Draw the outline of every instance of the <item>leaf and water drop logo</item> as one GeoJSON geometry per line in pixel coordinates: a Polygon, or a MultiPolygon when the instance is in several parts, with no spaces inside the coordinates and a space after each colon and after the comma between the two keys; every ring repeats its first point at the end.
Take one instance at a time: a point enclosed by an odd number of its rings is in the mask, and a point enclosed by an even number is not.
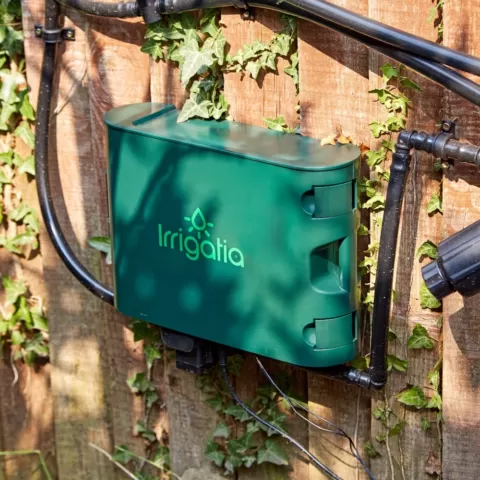
{"type": "Polygon", "coordinates": [[[191,222],[191,226],[189,227],[188,232],[190,233],[196,230],[198,239],[200,240],[203,232],[208,239],[211,236],[207,229],[208,228],[213,228],[214,224],[210,222],[207,222],[205,217],[202,212],[200,208],[196,208],[196,209],[191,217],[187,216],[184,217],[184,221],[191,222]]]}
{"type": "Polygon", "coordinates": [[[159,247],[166,248],[183,252],[189,260],[196,261],[201,257],[212,260],[225,263],[229,263],[234,266],[244,267],[244,256],[242,251],[235,247],[230,247],[225,239],[217,238],[213,239],[210,231],[214,226],[213,222],[208,222],[205,216],[198,206],[191,216],[185,216],[184,220],[189,223],[188,229],[188,233],[193,235],[184,235],[183,228],[178,228],[178,231],[165,230],[162,224],[158,224],[159,247]]]}

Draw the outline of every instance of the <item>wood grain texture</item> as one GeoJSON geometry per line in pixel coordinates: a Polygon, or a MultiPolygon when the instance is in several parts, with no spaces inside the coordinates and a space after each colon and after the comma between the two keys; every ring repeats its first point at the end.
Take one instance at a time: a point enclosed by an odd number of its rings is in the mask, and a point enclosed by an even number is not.
{"type": "MultiPolygon", "coordinates": [[[[420,268],[426,260],[419,261],[416,255],[417,248],[428,239],[438,244],[442,222],[442,215],[428,216],[426,206],[432,194],[437,192],[440,186],[441,175],[432,169],[434,158],[426,154],[418,153],[412,160],[405,191],[395,270],[394,285],[397,300],[392,306],[391,328],[399,338],[389,343],[389,353],[409,362],[407,374],[395,372],[391,374],[385,391],[380,395],[374,395],[372,408],[388,404],[396,416],[390,417],[390,426],[401,421],[406,422],[402,436],[387,438],[389,453],[386,446],[373,442],[382,455],[372,460],[372,466],[378,478],[388,479],[394,476],[419,479],[429,478],[425,471],[425,463],[431,451],[440,457],[436,426],[425,432],[421,429],[421,416],[434,422],[435,412],[418,412],[403,408],[395,398],[395,394],[404,389],[407,384],[429,388],[427,373],[433,368],[441,352],[407,349],[407,339],[416,323],[420,324],[427,328],[431,336],[438,340],[440,332],[437,323],[441,314],[420,308],[419,291],[422,279],[420,268]]],[[[433,23],[427,22],[431,5],[430,0],[419,0],[408,2],[385,3],[380,0],[369,0],[369,17],[403,30],[434,41],[438,35],[433,23]]],[[[413,101],[406,129],[423,129],[429,132],[434,130],[440,115],[442,89],[418,75],[404,71],[411,79],[420,84],[423,90],[420,94],[409,89],[404,92],[413,101]]],[[[389,61],[396,64],[387,58],[372,52],[370,56],[370,89],[378,88],[382,85],[380,67],[389,61]]],[[[385,118],[385,110],[379,103],[371,103],[371,121],[385,118]]],[[[385,435],[385,429],[379,421],[372,417],[372,440],[377,435],[385,435]]]]}
{"type": "MultiPolygon", "coordinates": [[[[313,137],[322,138],[336,132],[338,126],[357,143],[367,143],[369,106],[368,89],[368,53],[366,48],[332,31],[301,21],[299,25],[299,50],[301,125],[302,133],[313,137]]],[[[356,388],[330,381],[311,373],[308,376],[308,393],[309,407],[317,414],[326,418],[345,430],[352,437],[365,457],[362,447],[369,438],[370,399],[368,395],[356,388]]],[[[309,449],[324,463],[342,478],[349,479],[364,478],[364,474],[355,459],[351,456],[347,439],[323,432],[309,427],[309,449]]],[[[368,13],[368,2],[364,0],[355,2],[347,0],[336,4],[363,14],[368,13]]],[[[311,465],[309,479],[314,480],[324,477],[311,465]]]]}
{"type": "MultiPolygon", "coordinates": [[[[292,79],[283,72],[288,63],[285,59],[279,58],[277,73],[260,74],[257,81],[252,79],[248,74],[230,73],[225,75],[225,96],[230,105],[229,114],[234,121],[265,127],[263,118],[267,117],[274,118],[282,114],[289,126],[295,126],[299,123],[296,108],[298,100],[292,79]]],[[[255,21],[242,20],[240,10],[231,8],[222,11],[222,22],[229,47],[230,54],[234,54],[246,44],[252,43],[256,40],[267,43],[285,26],[277,13],[261,9],[254,9],[255,21]]],[[[242,469],[239,473],[239,480],[262,480],[284,478],[300,480],[307,479],[309,469],[308,464],[295,448],[287,445],[290,464],[288,469],[267,464],[250,469],[242,469]]],[[[254,397],[259,386],[266,384],[266,380],[259,371],[254,356],[247,355],[241,376],[236,379],[236,388],[240,398],[248,400],[254,397]]],[[[299,398],[307,399],[306,374],[295,367],[271,361],[264,364],[273,375],[280,373],[287,375],[292,382],[292,389],[299,398]]],[[[287,422],[288,432],[304,445],[308,447],[308,431],[304,421],[289,414],[287,422]]]]}
{"type": "MultiPolygon", "coordinates": [[[[103,114],[113,108],[132,103],[146,102],[150,100],[150,77],[148,56],[140,51],[146,26],[139,20],[128,20],[93,18],[89,19],[87,53],[87,68],[93,156],[90,162],[97,172],[97,178],[93,179],[98,183],[96,197],[100,210],[100,222],[96,225],[97,231],[90,231],[89,235],[108,235],[107,186],[104,173],[107,166],[106,129],[103,120],[103,114]]],[[[107,401],[111,412],[112,420],[111,433],[115,445],[126,445],[139,454],[144,455],[144,446],[141,439],[133,436],[133,429],[136,422],[143,417],[143,404],[141,396],[132,395],[125,380],[138,372],[146,371],[142,345],[133,343],[133,333],[127,328],[130,320],[112,309],[108,307],[104,309],[108,358],[109,397],[107,401]]],[[[102,276],[108,284],[112,284],[111,268],[103,268],[102,276]]]]}
{"type": "MultiPolygon", "coordinates": [[[[231,73],[225,75],[225,97],[230,104],[229,114],[234,121],[265,127],[263,117],[275,118],[280,115],[284,117],[288,125],[294,127],[298,124],[297,114],[295,108],[298,98],[296,97],[295,86],[290,77],[283,72],[288,63],[284,58],[278,58],[277,73],[270,72],[266,74],[260,73],[257,80],[252,79],[249,74],[231,73]]],[[[256,40],[268,43],[276,33],[284,27],[279,14],[263,9],[254,9],[255,21],[242,20],[240,10],[232,8],[222,10],[222,22],[231,54],[233,55],[246,44],[252,43],[256,40]]]]}
{"type": "MultiPolygon", "coordinates": [[[[9,450],[41,450],[45,456],[52,475],[56,473],[53,424],[53,403],[50,387],[50,375],[51,369],[49,365],[41,365],[34,369],[29,368],[22,362],[16,362],[15,368],[7,354],[0,361],[0,395],[1,399],[0,418],[0,451],[9,450]]],[[[44,299],[46,292],[43,274],[43,264],[41,255],[37,253],[30,255],[29,260],[13,255],[2,249],[0,256],[0,272],[4,275],[10,275],[24,281],[32,293],[44,299]]],[[[39,464],[38,455],[6,457],[0,458],[0,478],[19,479],[29,478],[41,480],[42,474],[38,468],[39,464]]],[[[24,174],[15,177],[14,186],[4,190],[4,196],[10,192],[15,195],[20,193],[23,201],[38,210],[38,204],[34,180],[30,182],[24,174]]],[[[33,35],[33,25],[42,13],[43,6],[41,3],[25,10],[23,17],[23,28],[27,39],[33,35]]],[[[31,151],[20,139],[15,141],[13,135],[5,135],[0,140],[2,151],[12,147],[22,156],[30,155],[31,151]]],[[[27,79],[30,87],[37,87],[38,71],[33,61],[27,68],[27,79]]],[[[12,222],[8,222],[8,236],[20,233],[12,222]]],[[[11,203],[9,199],[2,208],[11,203]]]]}
{"type": "MultiPolygon", "coordinates": [[[[466,300],[456,294],[444,300],[444,387],[443,391],[444,407],[444,441],[443,446],[444,480],[453,480],[469,478],[477,478],[480,470],[480,390],[480,323],[479,314],[480,300],[478,296],[466,300]]],[[[447,237],[480,219],[480,184],[478,169],[465,165],[455,165],[447,174],[443,184],[444,225],[443,236],[447,237]]],[[[444,43],[450,47],[475,55],[480,55],[480,40],[478,36],[480,25],[480,2],[476,0],[464,0],[460,2],[446,2],[444,13],[445,30],[444,43]]],[[[450,118],[458,118],[458,136],[478,145],[480,141],[480,109],[450,93],[445,98],[445,117],[450,118]]]]}
{"type": "MultiPolygon", "coordinates": [[[[163,372],[164,376],[164,389],[167,417],[160,415],[157,422],[162,428],[168,429],[168,436],[172,471],[177,475],[181,475],[190,468],[202,468],[208,471],[214,472],[215,468],[205,457],[204,453],[207,441],[212,433],[217,421],[216,413],[208,405],[204,403],[199,390],[196,386],[195,375],[175,368],[175,360],[166,358],[163,372]]],[[[180,84],[179,72],[172,62],[151,61],[150,65],[151,79],[150,89],[152,102],[171,103],[180,108],[183,104],[187,94],[180,84]]],[[[157,385],[162,383],[159,376],[155,376],[157,385]]]]}

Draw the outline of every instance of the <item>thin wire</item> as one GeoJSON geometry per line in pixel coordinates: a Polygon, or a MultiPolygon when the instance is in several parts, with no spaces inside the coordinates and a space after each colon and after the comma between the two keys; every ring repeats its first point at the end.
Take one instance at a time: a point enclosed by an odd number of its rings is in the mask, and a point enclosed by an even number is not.
{"type": "Polygon", "coordinates": [[[322,462],[295,439],[269,422],[260,417],[241,401],[237,395],[231,383],[229,378],[226,364],[222,362],[219,362],[223,379],[232,397],[238,405],[257,421],[275,432],[294,445],[304,453],[320,471],[328,475],[335,480],[342,480],[342,478],[337,475],[326,466],[322,462]]]}
{"type": "Polygon", "coordinates": [[[338,427],[328,420],[318,415],[311,411],[296,400],[291,398],[285,393],[279,387],[268,372],[258,357],[255,358],[262,372],[272,385],[288,403],[294,412],[294,413],[314,427],[322,431],[345,437],[349,442],[350,450],[352,454],[360,463],[371,480],[375,480],[375,478],[364,461],[351,437],[342,429],[338,427]],[[332,427],[334,429],[328,429],[323,427],[312,421],[299,412],[295,407],[295,405],[314,417],[332,427]]]}

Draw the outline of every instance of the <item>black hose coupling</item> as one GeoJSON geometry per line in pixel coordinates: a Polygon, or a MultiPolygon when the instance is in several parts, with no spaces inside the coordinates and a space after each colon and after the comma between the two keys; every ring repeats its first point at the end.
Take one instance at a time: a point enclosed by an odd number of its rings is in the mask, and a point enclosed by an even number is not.
{"type": "Polygon", "coordinates": [[[161,20],[162,18],[161,14],[159,13],[161,9],[160,1],[156,0],[137,0],[137,4],[139,9],[140,15],[143,17],[145,24],[155,23],[161,20]]]}

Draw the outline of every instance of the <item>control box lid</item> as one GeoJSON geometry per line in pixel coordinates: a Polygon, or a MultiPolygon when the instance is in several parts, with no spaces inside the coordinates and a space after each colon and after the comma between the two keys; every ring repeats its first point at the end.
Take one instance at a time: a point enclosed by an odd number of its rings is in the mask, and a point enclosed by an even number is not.
{"type": "Polygon", "coordinates": [[[109,127],[137,134],[216,151],[295,170],[318,171],[332,170],[344,168],[352,164],[360,158],[360,149],[353,144],[343,145],[328,145],[322,146],[319,140],[304,136],[285,133],[228,121],[202,120],[196,119],[177,124],[178,112],[173,105],[156,103],[143,103],[124,106],[113,109],[106,113],[104,119],[109,127]]]}

